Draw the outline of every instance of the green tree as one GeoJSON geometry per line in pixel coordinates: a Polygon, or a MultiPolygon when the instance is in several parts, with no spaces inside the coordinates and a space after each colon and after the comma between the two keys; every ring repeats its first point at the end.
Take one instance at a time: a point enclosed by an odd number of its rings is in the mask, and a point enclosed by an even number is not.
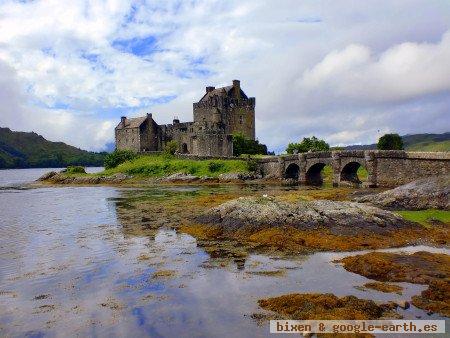
{"type": "Polygon", "coordinates": [[[289,143],[287,149],[286,147],[286,151],[288,154],[301,153],[312,151],[326,151],[330,149],[330,147],[328,143],[327,143],[323,140],[319,139],[314,136],[310,137],[312,138],[303,138],[303,140],[299,143],[289,143]]]}
{"type": "Polygon", "coordinates": [[[404,147],[402,138],[398,134],[394,133],[390,134],[386,134],[381,137],[378,141],[377,145],[377,149],[382,150],[402,150],[404,147]]]}
{"type": "Polygon", "coordinates": [[[247,154],[252,155],[258,154],[267,155],[267,148],[265,144],[260,144],[258,140],[254,140],[247,138],[241,133],[236,133],[238,134],[233,134],[233,156],[239,156],[243,154],[247,154]]]}
{"type": "Polygon", "coordinates": [[[130,150],[118,150],[116,149],[115,151],[111,153],[106,155],[104,161],[104,165],[105,169],[108,169],[116,167],[120,164],[133,159],[137,157],[137,154],[130,150]]]}
{"type": "Polygon", "coordinates": [[[164,153],[167,155],[174,155],[175,153],[178,149],[178,143],[176,141],[172,140],[172,141],[167,142],[164,148],[164,153]]]}

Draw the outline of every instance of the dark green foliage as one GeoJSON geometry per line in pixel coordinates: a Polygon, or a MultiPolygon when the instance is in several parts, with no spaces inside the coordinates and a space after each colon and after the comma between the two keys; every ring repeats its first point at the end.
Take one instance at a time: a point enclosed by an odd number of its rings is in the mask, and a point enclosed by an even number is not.
{"type": "Polygon", "coordinates": [[[256,172],[257,170],[257,164],[258,164],[256,160],[254,159],[249,158],[247,161],[247,167],[248,171],[252,172],[256,172]]]}
{"type": "Polygon", "coordinates": [[[175,141],[174,140],[167,142],[167,143],[164,149],[164,153],[168,155],[174,155],[175,153],[178,149],[178,143],[175,141]]]}
{"type": "Polygon", "coordinates": [[[403,143],[402,139],[399,135],[394,133],[395,134],[386,134],[381,137],[380,138],[378,142],[377,147],[379,150],[402,150],[403,148],[403,143]]]}
{"type": "Polygon", "coordinates": [[[98,153],[85,151],[61,142],[51,142],[36,133],[18,132],[12,131],[8,128],[0,128],[0,168],[28,168],[51,167],[66,167],[71,165],[78,166],[101,166],[107,153],[98,153]]]}
{"type": "Polygon", "coordinates": [[[86,173],[85,168],[82,166],[68,166],[66,170],[66,173],[84,173],[82,174],[86,173]]]}
{"type": "Polygon", "coordinates": [[[286,151],[288,154],[301,153],[312,151],[314,152],[317,151],[326,151],[330,149],[330,148],[329,144],[324,141],[319,139],[314,136],[310,137],[312,138],[303,138],[302,142],[298,143],[289,143],[288,148],[287,146],[286,151]]]}
{"type": "Polygon", "coordinates": [[[105,156],[104,165],[105,169],[110,169],[116,167],[120,164],[124,163],[124,162],[132,160],[138,156],[132,151],[130,150],[115,150],[115,151],[105,156]]]}
{"type": "Polygon", "coordinates": [[[242,134],[233,134],[233,156],[239,156],[243,154],[248,154],[253,155],[258,154],[267,155],[267,148],[265,144],[260,144],[258,140],[252,140],[247,138],[242,134]]]}
{"type": "Polygon", "coordinates": [[[208,163],[208,168],[210,172],[217,172],[221,170],[224,166],[225,165],[221,162],[216,162],[212,161],[208,163]]]}

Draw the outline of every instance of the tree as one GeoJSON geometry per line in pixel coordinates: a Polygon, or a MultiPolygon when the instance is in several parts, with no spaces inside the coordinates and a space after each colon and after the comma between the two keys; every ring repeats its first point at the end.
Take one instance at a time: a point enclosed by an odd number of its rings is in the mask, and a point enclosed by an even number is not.
{"type": "Polygon", "coordinates": [[[130,150],[115,150],[115,151],[111,153],[106,155],[104,161],[104,165],[105,169],[110,169],[116,167],[120,164],[133,159],[137,157],[137,154],[130,150]]]}
{"type": "Polygon", "coordinates": [[[178,144],[176,141],[172,140],[168,142],[167,142],[164,148],[164,154],[169,155],[174,155],[178,149],[178,144]]]}
{"type": "Polygon", "coordinates": [[[303,138],[303,140],[299,143],[289,143],[287,148],[286,149],[287,154],[302,153],[312,151],[326,151],[330,149],[330,148],[329,144],[324,141],[319,139],[314,136],[310,137],[312,138],[303,138]]]}
{"type": "Polygon", "coordinates": [[[265,144],[260,144],[258,140],[254,140],[247,138],[241,133],[236,133],[238,134],[233,134],[233,156],[239,156],[243,154],[247,154],[252,155],[258,154],[267,155],[267,148],[265,144]]]}
{"type": "Polygon", "coordinates": [[[402,138],[398,134],[394,133],[390,134],[386,134],[381,137],[378,141],[377,145],[377,149],[382,150],[402,150],[404,147],[402,138]]]}

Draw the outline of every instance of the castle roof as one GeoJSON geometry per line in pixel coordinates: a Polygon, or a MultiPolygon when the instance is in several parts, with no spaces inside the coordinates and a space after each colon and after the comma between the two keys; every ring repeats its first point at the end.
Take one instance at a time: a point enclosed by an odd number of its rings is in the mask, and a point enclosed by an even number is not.
{"type": "MultiPolygon", "coordinates": [[[[215,96],[224,97],[230,97],[233,95],[234,91],[233,92],[234,87],[231,85],[229,86],[222,87],[220,88],[216,88],[208,92],[201,98],[199,102],[202,102],[207,101],[211,98],[215,96]]],[[[240,94],[242,98],[247,99],[247,97],[245,93],[241,90],[240,89],[240,94]]]]}
{"type": "Polygon", "coordinates": [[[147,116],[143,116],[141,117],[131,118],[127,118],[125,121],[125,126],[122,125],[122,122],[119,123],[116,128],[119,129],[120,129],[139,128],[143,122],[147,119],[147,116]]]}

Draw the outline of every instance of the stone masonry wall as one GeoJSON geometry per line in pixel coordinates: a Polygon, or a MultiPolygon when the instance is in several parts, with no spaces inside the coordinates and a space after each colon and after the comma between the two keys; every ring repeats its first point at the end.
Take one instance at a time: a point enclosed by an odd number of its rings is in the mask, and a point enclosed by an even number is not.
{"type": "Polygon", "coordinates": [[[310,153],[295,155],[270,157],[258,160],[258,170],[265,177],[282,179],[286,177],[286,170],[290,164],[297,164],[299,172],[298,175],[300,183],[307,183],[307,170],[317,163],[331,164],[333,171],[333,181],[335,185],[339,185],[343,183],[347,180],[354,181],[357,169],[360,164],[368,170],[368,177],[366,185],[373,187],[378,186],[391,187],[401,185],[423,177],[450,174],[450,153],[446,152],[417,152],[395,151],[376,151],[342,151],[310,153]],[[347,172],[353,170],[354,172],[347,172]]]}
{"type": "Polygon", "coordinates": [[[396,186],[404,184],[423,177],[442,175],[450,173],[450,154],[442,153],[415,153],[397,152],[399,153],[383,154],[381,153],[376,155],[376,181],[378,186],[396,186]]]}

